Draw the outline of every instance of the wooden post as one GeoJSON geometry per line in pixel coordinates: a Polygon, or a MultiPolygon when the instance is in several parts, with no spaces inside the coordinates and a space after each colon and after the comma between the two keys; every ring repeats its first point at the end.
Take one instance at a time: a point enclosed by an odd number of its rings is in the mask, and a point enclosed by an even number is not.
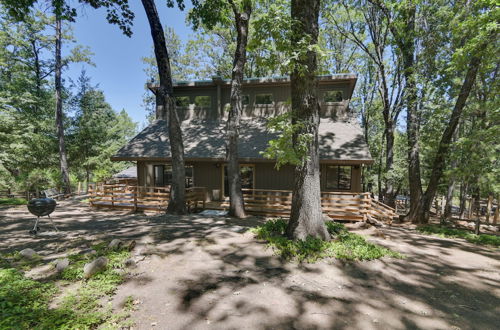
{"type": "Polygon", "coordinates": [[[81,183],[79,180],[78,184],[77,195],[80,195],[81,191],[81,183]]]}
{"type": "Polygon", "coordinates": [[[486,213],[486,223],[490,224],[489,223],[490,215],[492,206],[493,196],[491,193],[488,196],[487,206],[486,213]]]}
{"type": "Polygon", "coordinates": [[[134,211],[135,213],[137,210],[137,198],[138,190],[138,186],[136,186],[135,189],[132,190],[133,195],[134,211]]]}

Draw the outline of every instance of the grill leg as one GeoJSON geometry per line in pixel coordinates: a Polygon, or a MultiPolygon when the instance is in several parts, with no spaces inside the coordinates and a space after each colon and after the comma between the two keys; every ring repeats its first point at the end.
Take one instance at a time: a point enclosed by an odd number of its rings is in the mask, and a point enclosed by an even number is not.
{"type": "Polygon", "coordinates": [[[36,234],[38,230],[38,227],[39,217],[37,217],[35,223],[35,224],[32,230],[29,231],[31,235],[32,234],[36,235],[36,234]]]}
{"type": "Polygon", "coordinates": [[[50,221],[53,226],[57,232],[59,231],[56,226],[52,219],[51,218],[49,214],[48,216],[50,221]]]}

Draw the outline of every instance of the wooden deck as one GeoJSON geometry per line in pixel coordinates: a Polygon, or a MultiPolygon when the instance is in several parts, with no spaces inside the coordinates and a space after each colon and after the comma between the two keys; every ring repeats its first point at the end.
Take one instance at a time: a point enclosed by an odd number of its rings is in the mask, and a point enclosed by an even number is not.
{"type": "MultiPolygon", "coordinates": [[[[170,195],[169,187],[155,187],[131,186],[124,184],[93,184],[89,186],[90,201],[90,206],[122,209],[156,211],[160,212],[165,211],[170,195]]],[[[332,219],[343,221],[365,221],[373,218],[382,221],[390,221],[397,216],[396,211],[386,205],[371,198],[370,193],[332,192],[321,192],[323,213],[332,219]]],[[[292,192],[287,190],[243,189],[246,212],[250,214],[278,217],[279,216],[286,217],[290,215],[292,200],[292,192]]],[[[186,189],[186,196],[187,206],[190,211],[197,209],[210,209],[227,210],[229,206],[229,200],[206,202],[207,196],[205,187],[195,187],[186,189]]]]}
{"type": "MultiPolygon", "coordinates": [[[[371,198],[370,193],[332,192],[322,192],[321,195],[323,213],[333,219],[343,221],[365,221],[370,218],[374,218],[381,221],[391,221],[398,216],[394,209],[386,205],[371,198]]],[[[292,192],[287,190],[243,189],[246,211],[251,214],[270,216],[280,216],[287,217],[290,215],[292,200],[292,192]]],[[[229,209],[229,200],[227,197],[224,201],[207,203],[207,208],[225,210],[229,209]]]]}
{"type": "MultiPolygon", "coordinates": [[[[155,211],[160,212],[165,211],[170,197],[170,191],[169,187],[156,187],[134,186],[123,184],[108,184],[98,183],[89,185],[89,204],[94,207],[101,207],[123,209],[129,209],[135,211],[155,211]]],[[[205,188],[201,187],[193,187],[186,189],[186,202],[189,211],[199,208],[205,208],[206,192],[205,188]]]]}

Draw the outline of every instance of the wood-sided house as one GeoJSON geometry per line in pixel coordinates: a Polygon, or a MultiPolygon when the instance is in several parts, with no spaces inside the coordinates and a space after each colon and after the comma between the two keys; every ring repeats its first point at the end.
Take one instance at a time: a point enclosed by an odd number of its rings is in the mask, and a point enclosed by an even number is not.
{"type": "MultiPolygon", "coordinates": [[[[230,81],[217,78],[210,80],[186,82],[182,81],[174,83],[174,92],[179,113],[182,120],[182,128],[185,152],[186,174],[186,186],[206,187],[209,200],[221,200],[227,193],[227,184],[225,160],[226,154],[226,139],[225,128],[230,98],[230,81]]],[[[318,77],[319,87],[318,93],[321,110],[321,121],[319,129],[321,176],[321,191],[362,192],[361,176],[362,167],[373,162],[358,121],[350,112],[349,104],[357,78],[355,74],[339,74],[318,77]]],[[[293,166],[282,166],[278,171],[273,160],[265,159],[261,154],[267,147],[268,141],[277,137],[277,133],[270,131],[266,125],[268,119],[286,112],[290,105],[290,79],[285,77],[278,78],[250,78],[243,81],[243,113],[240,132],[239,149],[243,188],[256,189],[291,190],[293,185],[293,166]]],[[[139,186],[168,186],[171,180],[170,151],[169,141],[165,121],[158,119],[149,125],[111,158],[115,161],[137,161],[137,177],[139,186]]],[[[151,91],[155,92],[155,86],[150,86],[151,91]]]]}

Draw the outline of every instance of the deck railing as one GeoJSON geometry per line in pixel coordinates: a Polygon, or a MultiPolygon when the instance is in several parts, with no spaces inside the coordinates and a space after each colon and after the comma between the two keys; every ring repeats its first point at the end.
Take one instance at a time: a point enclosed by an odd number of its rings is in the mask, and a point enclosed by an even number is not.
{"type": "MultiPolygon", "coordinates": [[[[157,187],[131,186],[123,184],[89,184],[90,206],[119,208],[124,209],[161,211],[166,209],[170,195],[169,187],[157,187]]],[[[337,192],[321,192],[321,201],[323,213],[333,219],[351,221],[365,221],[372,218],[384,221],[392,220],[397,215],[394,209],[372,198],[369,193],[337,192]]],[[[287,190],[243,189],[243,193],[246,211],[251,214],[271,216],[281,216],[285,217],[290,215],[292,202],[292,191],[287,190]]],[[[205,208],[205,202],[208,191],[203,187],[186,188],[186,201],[188,209],[205,208]]],[[[227,198],[221,202],[211,205],[216,208],[225,209],[229,208],[229,199],[227,198]]]]}
{"type": "MultiPolygon", "coordinates": [[[[124,184],[112,184],[96,183],[94,184],[89,184],[89,202],[91,206],[102,207],[109,207],[123,209],[161,211],[166,209],[170,196],[170,187],[158,187],[132,186],[124,184]]],[[[203,187],[186,188],[186,203],[189,210],[200,206],[204,208],[206,196],[206,189],[203,187]]]]}
{"type": "MultiPolygon", "coordinates": [[[[321,201],[323,213],[331,218],[336,220],[359,221],[365,221],[371,217],[383,221],[389,221],[397,216],[395,210],[382,203],[372,199],[369,193],[337,192],[321,192],[321,201]]],[[[291,211],[292,199],[292,191],[286,190],[248,189],[243,189],[243,194],[245,205],[245,209],[248,213],[271,216],[289,216],[291,211]]],[[[220,205],[221,208],[229,208],[229,199],[226,198],[220,205]]]]}

